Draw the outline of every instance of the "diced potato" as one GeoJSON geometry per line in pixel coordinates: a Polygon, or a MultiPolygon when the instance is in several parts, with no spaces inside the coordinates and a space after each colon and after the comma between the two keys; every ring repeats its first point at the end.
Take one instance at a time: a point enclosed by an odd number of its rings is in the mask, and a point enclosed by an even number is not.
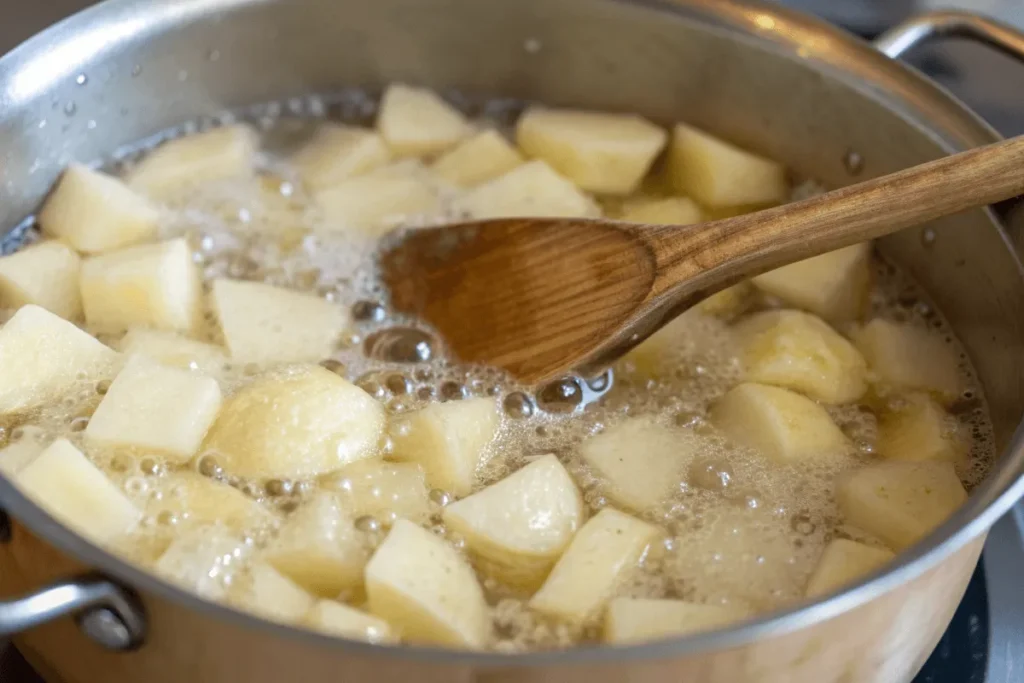
{"type": "Polygon", "coordinates": [[[199,271],[186,240],[180,238],[157,244],[136,246],[87,259],[81,266],[80,285],[85,318],[90,328],[106,332],[120,332],[135,326],[140,326],[188,333],[200,327],[203,314],[202,289],[199,271]]]}
{"type": "Polygon", "coordinates": [[[364,391],[328,370],[314,366],[288,368],[259,377],[227,400],[207,437],[206,449],[217,451],[217,459],[228,473],[244,477],[263,478],[271,477],[302,478],[324,474],[356,461],[376,455],[384,431],[385,408],[364,391]]]}
{"type": "Polygon", "coordinates": [[[353,517],[345,511],[336,497],[329,493],[318,493],[285,520],[276,539],[265,550],[263,558],[279,571],[313,594],[325,597],[335,597],[342,591],[359,585],[369,555],[361,535],[355,527],[353,517]]]}
{"type": "Polygon", "coordinates": [[[270,364],[320,360],[329,356],[335,348],[342,333],[350,324],[349,314],[343,308],[318,297],[261,283],[219,279],[214,281],[212,289],[212,301],[226,345],[233,360],[244,363],[270,364]]]}
{"type": "Polygon", "coordinates": [[[623,368],[627,373],[646,379],[660,380],[672,377],[674,373],[685,367],[695,356],[704,354],[712,350],[723,356],[735,352],[735,341],[732,329],[723,322],[700,311],[691,309],[677,317],[629,352],[625,357],[627,362],[623,368]]]}
{"type": "Polygon", "coordinates": [[[753,287],[749,282],[742,282],[711,295],[698,304],[695,308],[706,314],[724,318],[729,318],[740,314],[748,307],[753,287]]]}
{"type": "Polygon", "coordinates": [[[218,600],[226,598],[234,577],[240,566],[252,552],[252,546],[236,533],[218,527],[203,527],[187,531],[176,536],[169,546],[158,559],[154,567],[155,571],[164,578],[207,599],[218,600]]]}
{"type": "Polygon", "coordinates": [[[74,163],[66,170],[40,212],[37,219],[44,233],[63,240],[80,252],[96,253],[128,246],[156,238],[160,216],[156,208],[117,179],[74,163]]]}
{"type": "Polygon", "coordinates": [[[194,455],[216,417],[223,399],[217,380],[181,369],[166,367],[139,355],[130,358],[115,379],[86,427],[85,437],[89,443],[105,447],[132,447],[156,451],[177,462],[185,462],[194,455]]]}
{"type": "Polygon", "coordinates": [[[702,213],[700,207],[691,199],[684,197],[670,197],[666,198],[644,198],[627,201],[622,208],[619,219],[625,221],[639,223],[681,225],[688,225],[702,222],[702,213]]]}
{"type": "Polygon", "coordinates": [[[416,217],[430,217],[439,213],[441,204],[438,186],[418,164],[400,163],[378,169],[370,173],[338,182],[316,193],[316,200],[325,217],[324,230],[375,239],[416,217]]]}
{"type": "Polygon", "coordinates": [[[799,394],[782,388],[752,383],[744,383],[732,389],[711,406],[710,420],[727,438],[738,445],[751,449],[776,462],[784,463],[806,460],[851,452],[852,445],[824,408],[799,394]]]}
{"type": "Polygon", "coordinates": [[[736,206],[751,204],[780,203],[787,199],[789,190],[784,167],[778,163],[744,150],[698,129],[680,123],[675,126],[669,152],[669,171],[676,190],[710,207],[736,206]]]}
{"type": "Polygon", "coordinates": [[[0,473],[7,477],[12,478],[39,455],[44,449],[43,437],[46,435],[46,431],[33,429],[31,432],[12,442],[0,451],[0,473]]]}
{"type": "Polygon", "coordinates": [[[806,310],[834,323],[859,319],[867,309],[871,279],[871,242],[865,242],[788,265],[753,278],[752,282],[759,289],[782,300],[787,305],[806,310]]]}
{"type": "Polygon", "coordinates": [[[384,165],[390,160],[391,154],[381,136],[372,130],[351,126],[325,123],[320,126],[308,142],[292,157],[291,162],[302,180],[310,189],[317,191],[349,178],[366,173],[384,165]]]}
{"type": "Polygon", "coordinates": [[[504,174],[523,163],[523,158],[515,148],[499,133],[493,130],[487,130],[479,133],[461,143],[438,159],[431,168],[437,176],[457,186],[466,187],[474,186],[504,174]]]}
{"type": "Polygon", "coordinates": [[[475,219],[486,219],[508,217],[598,217],[601,213],[598,204],[541,160],[535,160],[519,166],[504,174],[471,190],[453,202],[453,208],[475,219]]]}
{"type": "Polygon", "coordinates": [[[126,179],[130,187],[158,199],[166,199],[174,196],[189,188],[224,180],[249,177],[253,174],[255,157],[258,147],[258,137],[255,131],[246,125],[233,125],[170,140],[149,153],[131,170],[126,179]]]}
{"type": "Polygon", "coordinates": [[[879,419],[877,450],[884,457],[897,460],[935,460],[955,462],[963,458],[966,453],[966,442],[959,433],[956,420],[926,394],[916,394],[904,398],[879,419]]]}
{"type": "Polygon", "coordinates": [[[517,123],[516,136],[517,144],[526,155],[542,159],[582,189],[603,194],[626,195],[635,191],[666,143],[667,135],[663,129],[636,115],[603,113],[571,110],[554,110],[535,107],[525,112],[517,123]]]}
{"type": "Polygon", "coordinates": [[[873,572],[891,561],[896,555],[885,549],[873,547],[846,539],[835,539],[829,543],[808,583],[806,590],[807,597],[816,597],[831,593],[873,572]]]}
{"type": "Polygon", "coordinates": [[[919,462],[891,461],[872,465],[854,471],[842,478],[837,486],[837,499],[841,511],[849,522],[886,542],[893,549],[902,550],[922,539],[943,522],[966,501],[967,495],[951,463],[928,461],[919,462]]]}
{"type": "Polygon", "coordinates": [[[304,623],[307,627],[347,639],[382,644],[398,642],[388,622],[344,604],[331,600],[319,600],[305,616],[304,623]]]}
{"type": "Polygon", "coordinates": [[[47,241],[27,247],[7,256],[0,257],[0,307],[14,309],[30,304],[37,305],[67,320],[79,320],[83,314],[79,289],[79,276],[81,260],[76,252],[58,241],[47,241]]]}
{"type": "Polygon", "coordinates": [[[171,473],[159,479],[154,490],[160,494],[147,505],[147,513],[156,518],[163,512],[172,513],[176,518],[175,528],[179,530],[218,525],[234,532],[254,532],[272,523],[275,517],[273,513],[258,502],[226,483],[202,475],[197,472],[185,470],[171,473]]]}
{"type": "Polygon", "coordinates": [[[344,508],[355,517],[371,516],[383,522],[401,518],[420,523],[426,521],[432,515],[425,475],[421,467],[414,463],[388,463],[375,459],[367,459],[348,465],[330,476],[325,483],[336,492],[344,508]]]}
{"type": "Polygon", "coordinates": [[[868,363],[870,378],[884,390],[916,390],[929,392],[941,401],[948,402],[956,399],[964,388],[956,351],[940,337],[925,329],[913,325],[876,318],[857,331],[854,336],[854,342],[868,363]]]}
{"type": "Polygon", "coordinates": [[[859,399],[867,389],[865,360],[852,344],[816,316],[793,310],[760,312],[740,322],[735,328],[742,348],[741,357],[746,369],[746,378],[750,381],[784,387],[803,393],[816,400],[832,404],[848,403],[859,399]]]}
{"type": "Polygon", "coordinates": [[[113,375],[119,355],[73,324],[38,306],[28,305],[19,310],[0,330],[0,413],[9,413],[29,408],[49,400],[74,387],[78,381],[97,379],[113,375]]]}
{"type": "Polygon", "coordinates": [[[398,416],[393,422],[390,430],[393,446],[390,458],[397,461],[416,462],[422,466],[430,486],[444,490],[457,497],[466,496],[472,489],[477,468],[482,464],[486,456],[488,446],[496,434],[500,422],[496,401],[487,397],[467,400],[432,404],[418,411],[398,416]]]}
{"type": "Polygon", "coordinates": [[[595,618],[618,586],[635,568],[650,546],[662,533],[659,528],[611,508],[604,508],[580,529],[539,590],[528,603],[530,607],[544,614],[579,623],[583,623],[595,618]]]}
{"type": "Polygon", "coordinates": [[[197,371],[207,375],[216,375],[222,372],[227,361],[227,355],[221,347],[187,338],[176,333],[142,328],[133,328],[120,340],[119,349],[127,356],[143,356],[168,366],[197,371]]]}
{"type": "Polygon", "coordinates": [[[248,573],[248,581],[242,584],[239,600],[245,608],[267,619],[284,623],[295,623],[304,619],[317,602],[313,596],[268,564],[259,562],[251,566],[248,573]]]}
{"type": "Polygon", "coordinates": [[[104,544],[135,526],[143,514],[107,476],[87,459],[78,449],[65,439],[57,439],[15,475],[15,482],[21,491],[45,509],[58,520],[95,543],[104,544]]]}
{"type": "Polygon", "coordinates": [[[662,425],[653,417],[645,416],[628,419],[583,442],[579,449],[583,459],[600,481],[604,493],[615,504],[635,512],[647,512],[665,504],[678,491],[688,466],[701,447],[698,437],[688,430],[662,425]]]}
{"type": "Polygon", "coordinates": [[[470,565],[446,542],[432,533],[406,520],[399,520],[366,566],[365,577],[369,611],[386,621],[399,631],[403,639],[411,642],[480,649],[487,644],[491,635],[491,621],[483,591],[470,565]]]}
{"type": "Polygon", "coordinates": [[[426,156],[442,152],[473,134],[473,129],[464,116],[430,89],[416,88],[401,84],[391,84],[382,97],[377,123],[377,128],[393,152],[399,156],[426,156]]]}
{"type": "Polygon", "coordinates": [[[443,518],[448,528],[461,535],[482,570],[511,584],[531,587],[540,584],[582,523],[584,512],[581,497],[572,478],[554,455],[545,455],[505,478],[464,499],[452,503],[444,509],[443,518]]]}
{"type": "Polygon", "coordinates": [[[682,636],[704,631],[716,630],[751,616],[749,610],[731,605],[705,605],[678,600],[617,598],[609,603],[604,619],[603,638],[605,642],[616,644],[632,644],[682,636]]]}

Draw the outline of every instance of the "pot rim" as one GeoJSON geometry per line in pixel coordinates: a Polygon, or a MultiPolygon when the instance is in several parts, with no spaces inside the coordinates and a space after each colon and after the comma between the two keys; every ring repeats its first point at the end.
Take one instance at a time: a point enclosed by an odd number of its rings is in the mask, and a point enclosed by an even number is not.
{"type": "MultiPolygon", "coordinates": [[[[741,646],[756,640],[804,629],[861,606],[927,571],[993,525],[1024,493],[1024,424],[1016,432],[988,478],[972,494],[967,503],[923,542],[899,554],[895,564],[821,600],[802,602],[734,627],[673,639],[621,647],[594,645],[559,651],[517,654],[483,653],[411,645],[387,646],[350,641],[266,620],[202,598],[122,560],[72,532],[23,495],[10,481],[0,475],[0,501],[16,520],[56,548],[139,590],[221,621],[338,652],[453,665],[488,667],[523,667],[597,663],[610,660],[660,659],[741,646]]],[[[597,3],[624,4],[723,34],[731,38],[808,64],[883,104],[933,138],[947,153],[996,141],[1000,136],[983,120],[945,90],[910,67],[884,56],[868,43],[836,27],[793,10],[747,0],[589,0],[597,3]]],[[[0,86],[58,45],[112,23],[123,22],[139,31],[155,31],[209,12],[249,4],[251,0],[106,0],[46,29],[0,59],[0,86]]],[[[1007,249],[1013,249],[1004,232],[1000,230],[1007,249]]],[[[104,48],[91,44],[92,51],[85,58],[104,48]]],[[[50,83],[35,84],[44,90],[50,83]]]]}

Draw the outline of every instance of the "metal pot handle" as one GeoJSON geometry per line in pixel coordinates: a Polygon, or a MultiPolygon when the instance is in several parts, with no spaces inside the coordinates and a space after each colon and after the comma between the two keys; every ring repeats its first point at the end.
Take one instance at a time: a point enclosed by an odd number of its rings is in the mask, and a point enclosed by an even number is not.
{"type": "MultiPolygon", "coordinates": [[[[8,637],[67,615],[73,615],[80,630],[90,639],[105,648],[116,651],[135,650],[145,640],[146,624],[141,603],[132,591],[99,574],[89,573],[50,585],[32,593],[16,598],[0,601],[0,638],[8,637]]],[[[10,521],[6,513],[0,509],[0,543],[7,543],[11,537],[10,521]]]]}
{"type": "Polygon", "coordinates": [[[901,23],[882,34],[874,43],[876,48],[891,58],[898,58],[910,50],[937,38],[956,37],[972,40],[988,45],[1005,54],[1024,62],[1024,33],[1010,25],[985,17],[967,12],[955,11],[934,11],[915,16],[901,23]]]}

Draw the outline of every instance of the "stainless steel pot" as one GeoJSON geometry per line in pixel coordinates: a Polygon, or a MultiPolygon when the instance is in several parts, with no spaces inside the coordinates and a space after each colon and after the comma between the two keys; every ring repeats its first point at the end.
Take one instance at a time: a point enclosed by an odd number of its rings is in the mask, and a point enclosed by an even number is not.
{"type": "MultiPolygon", "coordinates": [[[[11,227],[33,211],[67,161],[100,159],[120,147],[187,120],[262,101],[398,80],[598,109],[637,111],[666,122],[683,118],[776,158],[829,185],[841,185],[995,140],[996,134],[948,94],[892,58],[926,38],[949,33],[972,37],[1024,58],[1024,37],[1000,26],[961,14],[930,15],[896,29],[874,48],[823,24],[773,6],[718,0],[348,0],[111,0],[56,26],[0,60],[0,225],[11,227]]],[[[1024,277],[1013,247],[1024,227],[978,210],[887,238],[881,248],[922,282],[949,318],[973,359],[991,407],[1000,461],[956,516],[889,570],[825,600],[796,607],[729,630],[646,646],[513,656],[456,653],[424,648],[388,648],[345,642],[268,623],[197,599],[106,554],[60,526],[0,479],[0,500],[16,522],[0,524],[0,587],[5,595],[28,594],[0,604],[0,632],[22,632],[17,643],[46,677],[70,683],[336,681],[553,682],[648,681],[879,683],[908,681],[936,644],[965,588],[989,526],[1024,492],[1024,434],[1014,435],[1024,406],[1024,277]]]]}

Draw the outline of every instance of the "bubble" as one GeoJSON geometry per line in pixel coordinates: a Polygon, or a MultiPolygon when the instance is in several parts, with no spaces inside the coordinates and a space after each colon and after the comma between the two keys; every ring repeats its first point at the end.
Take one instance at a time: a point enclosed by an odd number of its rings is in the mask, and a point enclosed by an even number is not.
{"type": "Polygon", "coordinates": [[[429,401],[433,400],[436,396],[436,391],[434,387],[430,386],[424,386],[417,389],[417,398],[423,401],[429,401]]]}
{"type": "Polygon", "coordinates": [[[362,300],[355,303],[352,308],[352,315],[355,320],[369,322],[382,322],[386,317],[386,310],[383,305],[378,302],[372,301],[362,300]]]}
{"type": "Polygon", "coordinates": [[[69,426],[70,431],[75,432],[80,432],[84,431],[87,427],[89,423],[89,418],[85,417],[77,417],[72,419],[69,426]]]}
{"type": "Polygon", "coordinates": [[[221,466],[214,455],[203,455],[197,462],[197,468],[200,474],[207,477],[215,478],[223,475],[223,470],[221,466]]]}
{"type": "Polygon", "coordinates": [[[522,392],[514,392],[505,398],[503,405],[506,414],[515,419],[523,419],[531,417],[534,412],[534,405],[532,399],[526,394],[522,392]]]}
{"type": "Polygon", "coordinates": [[[390,392],[396,396],[401,396],[407,394],[411,389],[411,383],[404,375],[397,373],[391,373],[386,377],[385,386],[390,392]]]}
{"type": "Polygon", "coordinates": [[[155,459],[150,457],[146,457],[139,462],[141,472],[146,475],[154,476],[162,474],[164,470],[164,465],[155,459]]]}
{"type": "Polygon", "coordinates": [[[274,497],[286,496],[291,495],[294,491],[294,484],[292,481],[279,479],[271,479],[266,482],[264,489],[267,495],[274,497]]]}
{"type": "Polygon", "coordinates": [[[367,356],[373,359],[398,363],[420,363],[430,361],[434,355],[434,340],[428,333],[412,328],[390,328],[373,333],[365,340],[364,351],[367,356]]]}
{"type": "Polygon", "coordinates": [[[573,413],[583,402],[583,391],[578,380],[574,378],[567,378],[552,383],[544,387],[539,393],[537,397],[538,406],[544,411],[552,413],[573,413]]]}
{"type": "Polygon", "coordinates": [[[463,384],[453,381],[444,381],[439,388],[439,393],[443,401],[450,401],[461,400],[467,397],[469,392],[463,384]]]}
{"type": "Polygon", "coordinates": [[[320,366],[337,375],[344,377],[346,376],[346,368],[344,364],[339,361],[332,359],[328,359],[320,362],[320,366]]]}
{"type": "Polygon", "coordinates": [[[364,532],[374,532],[379,531],[381,526],[379,521],[374,517],[369,515],[365,515],[355,519],[354,525],[357,530],[364,532]]]}
{"type": "Polygon", "coordinates": [[[429,493],[429,500],[435,505],[439,507],[444,507],[452,502],[452,496],[447,492],[440,489],[432,489],[429,493]]]}

